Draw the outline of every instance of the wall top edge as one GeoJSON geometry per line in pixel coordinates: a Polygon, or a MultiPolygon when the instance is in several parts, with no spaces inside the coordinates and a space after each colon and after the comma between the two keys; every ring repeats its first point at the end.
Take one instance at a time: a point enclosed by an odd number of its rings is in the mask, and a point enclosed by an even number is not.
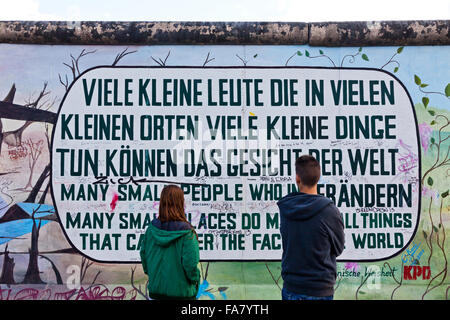
{"type": "Polygon", "coordinates": [[[412,45],[450,45],[450,20],[415,20],[413,21],[363,21],[341,22],[201,22],[139,21],[0,21],[0,43],[33,44],[78,45],[200,45],[204,44],[213,45],[301,45],[308,44],[312,46],[385,46],[412,45]]]}

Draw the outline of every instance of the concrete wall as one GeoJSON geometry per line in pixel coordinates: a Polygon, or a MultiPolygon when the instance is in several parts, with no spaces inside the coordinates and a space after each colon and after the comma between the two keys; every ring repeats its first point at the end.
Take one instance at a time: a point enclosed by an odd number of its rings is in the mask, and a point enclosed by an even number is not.
{"type": "MultiPolygon", "coordinates": [[[[250,77],[256,72],[265,80],[280,77],[327,81],[343,79],[394,81],[397,94],[393,104],[348,107],[325,96],[324,108],[312,109],[303,104],[299,108],[275,109],[238,106],[238,113],[228,108],[223,114],[248,116],[305,115],[327,115],[334,120],[337,116],[394,115],[396,139],[379,141],[373,138],[306,140],[305,150],[313,148],[306,143],[321,145],[316,149],[333,148],[345,150],[396,149],[395,170],[384,176],[376,173],[352,174],[350,166],[340,175],[324,176],[321,183],[341,187],[348,183],[374,183],[380,179],[387,183],[411,187],[411,205],[365,206],[340,204],[346,224],[347,246],[352,247],[352,236],[355,232],[354,215],[359,225],[362,212],[398,212],[411,215],[411,225],[373,228],[390,236],[402,233],[406,241],[391,254],[382,255],[387,248],[356,248],[338,262],[338,275],[335,290],[335,299],[447,299],[449,286],[447,272],[449,203],[448,199],[450,148],[449,21],[356,22],[348,23],[304,23],[96,22],[0,22],[0,129],[1,134],[0,179],[0,299],[145,299],[143,289],[147,280],[139,263],[102,259],[90,259],[92,253],[79,248],[74,241],[83,228],[71,235],[64,217],[63,205],[83,207],[85,201],[61,201],[54,189],[60,188],[55,146],[70,147],[72,141],[54,140],[63,112],[83,114],[81,80],[96,71],[99,79],[124,73],[123,77],[138,80],[138,73],[155,72],[161,80],[166,76],[189,78],[192,74],[214,80],[216,73],[236,78],[236,72],[250,77]]],[[[203,284],[199,293],[200,299],[280,299],[282,283],[279,250],[245,251],[236,259],[219,259],[206,252],[202,253],[201,271],[203,284]]],[[[246,209],[261,214],[277,212],[276,199],[251,202],[246,209]]],[[[119,148],[115,141],[81,141],[79,146],[86,149],[119,148]]],[[[239,218],[244,210],[234,201],[217,201],[222,207],[213,209],[225,213],[237,210],[239,218]]],[[[105,212],[112,212],[113,195],[109,193],[98,205],[105,212]]],[[[125,112],[117,105],[103,112],[141,114],[140,109],[125,112]]],[[[152,213],[157,212],[158,201],[154,199],[143,204],[152,213]]],[[[216,180],[202,176],[196,183],[211,183],[216,180]]],[[[173,142],[163,139],[152,143],[168,146],[173,142]]],[[[140,205],[129,202],[126,209],[135,210],[140,205]]],[[[94,176],[76,182],[90,184],[94,176]]],[[[360,226],[361,234],[375,232],[360,226]]],[[[179,110],[184,114],[198,112],[193,109],[179,110]]],[[[220,111],[211,108],[199,115],[220,111]]],[[[233,180],[226,180],[231,186],[237,183],[233,180]]],[[[391,158],[386,154],[383,159],[388,162],[391,158]]]]}

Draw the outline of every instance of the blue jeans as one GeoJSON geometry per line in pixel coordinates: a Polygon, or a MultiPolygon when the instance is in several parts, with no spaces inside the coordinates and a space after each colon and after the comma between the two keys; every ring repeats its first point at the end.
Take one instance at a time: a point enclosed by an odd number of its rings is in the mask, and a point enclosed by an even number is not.
{"type": "Polygon", "coordinates": [[[284,288],[282,290],[282,300],[333,300],[333,295],[329,296],[320,297],[304,295],[305,294],[299,294],[291,292],[290,292],[284,288]]]}

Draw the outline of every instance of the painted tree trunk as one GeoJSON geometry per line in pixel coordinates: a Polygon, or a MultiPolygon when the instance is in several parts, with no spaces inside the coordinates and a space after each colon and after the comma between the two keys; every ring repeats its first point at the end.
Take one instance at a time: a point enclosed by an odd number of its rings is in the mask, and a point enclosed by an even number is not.
{"type": "Polygon", "coordinates": [[[15,284],[14,275],[13,276],[15,263],[13,258],[9,257],[9,252],[7,249],[7,245],[4,252],[4,258],[2,271],[0,279],[0,283],[9,285],[11,284],[15,284]]]}
{"type": "Polygon", "coordinates": [[[22,283],[31,284],[41,284],[46,283],[41,280],[38,262],[39,253],[38,248],[38,243],[40,224],[36,225],[35,219],[33,216],[33,224],[31,240],[31,247],[29,250],[29,261],[27,270],[26,274],[22,283]]]}

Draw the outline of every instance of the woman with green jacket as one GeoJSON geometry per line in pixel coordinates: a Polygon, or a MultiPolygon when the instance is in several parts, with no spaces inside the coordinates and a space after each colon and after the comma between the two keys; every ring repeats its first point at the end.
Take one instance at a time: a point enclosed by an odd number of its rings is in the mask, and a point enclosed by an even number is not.
{"type": "Polygon", "coordinates": [[[149,280],[148,287],[150,299],[195,299],[197,294],[200,278],[200,273],[197,267],[199,260],[199,247],[197,234],[191,224],[187,221],[184,209],[184,193],[180,187],[173,185],[168,185],[163,188],[160,198],[158,218],[154,219],[147,229],[141,245],[140,254],[144,272],[148,275],[149,280]]]}

